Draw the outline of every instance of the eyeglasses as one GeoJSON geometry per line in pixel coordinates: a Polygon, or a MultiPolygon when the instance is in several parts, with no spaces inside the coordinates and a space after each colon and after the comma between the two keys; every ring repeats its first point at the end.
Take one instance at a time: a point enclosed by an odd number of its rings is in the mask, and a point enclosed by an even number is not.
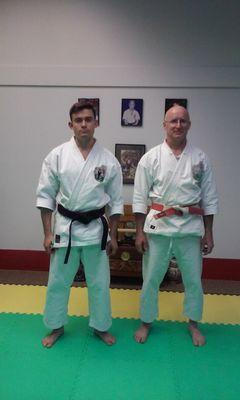
{"type": "Polygon", "coordinates": [[[164,120],[166,121],[164,122],[171,124],[169,125],[174,126],[178,125],[178,123],[183,126],[187,126],[188,125],[190,121],[188,120],[183,119],[179,118],[175,118],[177,119],[173,119],[169,121],[164,120]]]}

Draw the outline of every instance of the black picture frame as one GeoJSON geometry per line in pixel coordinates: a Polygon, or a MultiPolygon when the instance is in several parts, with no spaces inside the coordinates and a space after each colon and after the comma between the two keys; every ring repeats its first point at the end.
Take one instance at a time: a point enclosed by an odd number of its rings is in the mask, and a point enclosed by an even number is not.
{"type": "Polygon", "coordinates": [[[137,166],[139,161],[144,154],[146,150],[146,148],[145,144],[115,144],[115,155],[121,165],[123,177],[123,183],[126,184],[134,184],[134,179],[137,166]]]}
{"type": "Polygon", "coordinates": [[[124,127],[142,127],[143,123],[143,99],[137,98],[124,98],[122,99],[121,108],[121,126],[124,127]],[[133,107],[132,109],[130,108],[133,107]]]}
{"type": "Polygon", "coordinates": [[[179,105],[187,109],[188,101],[186,98],[166,98],[165,101],[165,114],[169,109],[175,105],[179,105]]]}
{"type": "Polygon", "coordinates": [[[78,98],[78,101],[80,104],[87,103],[91,104],[94,108],[96,113],[96,120],[98,124],[99,127],[100,123],[100,99],[98,98],[78,98]]]}

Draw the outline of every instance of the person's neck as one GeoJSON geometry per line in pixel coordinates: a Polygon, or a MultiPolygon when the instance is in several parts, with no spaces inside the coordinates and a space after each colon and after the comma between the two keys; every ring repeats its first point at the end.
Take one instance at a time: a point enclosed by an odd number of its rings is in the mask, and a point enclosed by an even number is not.
{"type": "Polygon", "coordinates": [[[186,139],[182,142],[181,143],[172,141],[168,139],[166,139],[166,142],[167,144],[171,149],[174,154],[177,155],[181,154],[184,149],[186,145],[187,141],[186,139]]]}
{"type": "Polygon", "coordinates": [[[95,137],[94,139],[93,137],[90,142],[86,142],[86,143],[78,141],[76,140],[78,139],[74,138],[78,148],[79,148],[80,151],[84,158],[85,160],[92,149],[96,141],[95,137]]]}

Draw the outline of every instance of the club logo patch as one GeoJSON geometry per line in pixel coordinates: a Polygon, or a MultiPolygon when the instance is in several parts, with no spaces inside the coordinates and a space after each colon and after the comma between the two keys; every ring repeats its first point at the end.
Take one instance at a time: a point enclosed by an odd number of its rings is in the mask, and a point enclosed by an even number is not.
{"type": "Polygon", "coordinates": [[[201,183],[203,176],[204,170],[204,166],[203,161],[200,161],[198,164],[194,165],[193,165],[192,169],[192,173],[193,177],[197,182],[199,184],[201,183]]]}
{"type": "Polygon", "coordinates": [[[97,181],[102,182],[104,179],[106,175],[106,166],[102,165],[103,166],[97,167],[94,169],[94,176],[97,181]]]}

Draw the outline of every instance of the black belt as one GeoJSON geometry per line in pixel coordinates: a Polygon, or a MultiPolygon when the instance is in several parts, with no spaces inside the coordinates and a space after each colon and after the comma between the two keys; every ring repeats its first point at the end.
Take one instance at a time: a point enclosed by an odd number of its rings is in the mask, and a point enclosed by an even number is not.
{"type": "Polygon", "coordinates": [[[57,209],[60,214],[72,220],[69,226],[69,238],[68,245],[64,261],[64,265],[68,263],[68,261],[71,249],[71,238],[72,222],[77,221],[84,224],[85,225],[89,224],[92,220],[100,218],[102,222],[103,228],[103,232],[101,244],[101,250],[105,250],[106,248],[107,239],[108,235],[108,224],[106,219],[104,216],[105,211],[105,207],[98,209],[85,212],[77,212],[69,210],[65,208],[60,204],[59,203],[57,209]]]}

